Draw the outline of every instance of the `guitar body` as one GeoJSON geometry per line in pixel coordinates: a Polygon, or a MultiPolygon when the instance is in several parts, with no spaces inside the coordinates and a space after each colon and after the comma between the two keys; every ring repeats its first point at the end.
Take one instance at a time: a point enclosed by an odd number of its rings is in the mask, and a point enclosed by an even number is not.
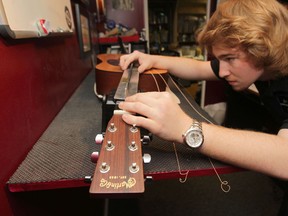
{"type": "Polygon", "coordinates": [[[109,121],[102,146],[89,192],[93,196],[104,196],[113,195],[113,196],[129,194],[138,194],[144,192],[144,181],[142,153],[142,149],[140,137],[140,130],[136,127],[126,124],[122,119],[122,114],[114,114],[110,121],[109,121]]]}
{"type": "MultiPolygon", "coordinates": [[[[123,72],[119,65],[119,61],[121,54],[98,54],[97,59],[101,62],[96,65],[96,81],[97,93],[101,95],[108,95],[117,88],[123,72]]],[[[167,70],[151,69],[141,74],[140,74],[138,87],[140,92],[158,91],[156,82],[158,83],[160,91],[165,91],[166,85],[160,75],[167,81],[168,79],[168,75],[167,70]],[[151,74],[155,75],[156,81],[154,79],[151,74]]]]}

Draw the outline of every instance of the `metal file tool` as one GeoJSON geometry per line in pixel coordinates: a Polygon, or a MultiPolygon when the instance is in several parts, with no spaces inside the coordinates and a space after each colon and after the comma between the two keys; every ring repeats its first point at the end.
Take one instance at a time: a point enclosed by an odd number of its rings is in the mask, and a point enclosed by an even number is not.
{"type": "Polygon", "coordinates": [[[131,64],[128,69],[124,70],[123,74],[121,78],[114,97],[114,100],[121,101],[125,100],[125,98],[132,95],[137,93],[138,92],[139,74],[138,69],[131,64]]]}

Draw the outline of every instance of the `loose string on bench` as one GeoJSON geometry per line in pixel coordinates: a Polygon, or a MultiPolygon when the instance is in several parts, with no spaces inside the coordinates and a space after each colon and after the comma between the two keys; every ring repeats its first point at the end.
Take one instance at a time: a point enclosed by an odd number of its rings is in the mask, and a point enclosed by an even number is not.
{"type": "MultiPolygon", "coordinates": [[[[209,123],[212,124],[214,123],[210,121],[210,120],[200,113],[196,108],[189,100],[183,92],[175,82],[172,77],[168,74],[169,78],[172,82],[173,84],[176,88],[181,94],[185,100],[194,111],[205,120],[209,123]]],[[[220,183],[221,190],[226,193],[227,193],[230,191],[231,187],[229,184],[229,182],[225,180],[223,181],[214,165],[214,164],[210,157],[208,157],[210,163],[220,183]]],[[[180,183],[185,183],[187,179],[189,174],[189,170],[186,171],[186,172],[181,169],[181,167],[177,151],[176,145],[173,141],[173,144],[176,160],[179,172],[180,175],[185,177],[181,178],[179,178],[180,183]]],[[[152,76],[154,80],[158,91],[160,91],[159,85],[155,76],[153,73],[150,73],[152,76]]],[[[159,72],[158,74],[161,79],[162,79],[165,84],[168,89],[170,87],[164,78],[159,72]]]]}

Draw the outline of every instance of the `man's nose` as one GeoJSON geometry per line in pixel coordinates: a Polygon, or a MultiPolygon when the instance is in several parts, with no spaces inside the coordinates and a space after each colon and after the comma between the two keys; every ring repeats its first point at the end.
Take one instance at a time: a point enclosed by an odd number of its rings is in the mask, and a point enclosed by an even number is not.
{"type": "Polygon", "coordinates": [[[219,76],[222,78],[224,78],[228,76],[229,74],[230,76],[230,72],[228,68],[228,67],[225,66],[225,64],[220,64],[219,69],[219,76]]]}

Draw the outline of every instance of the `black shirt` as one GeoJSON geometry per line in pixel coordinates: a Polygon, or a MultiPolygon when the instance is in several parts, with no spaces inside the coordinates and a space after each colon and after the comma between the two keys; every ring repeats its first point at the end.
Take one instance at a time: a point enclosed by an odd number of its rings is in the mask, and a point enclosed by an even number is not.
{"type": "MultiPolygon", "coordinates": [[[[266,81],[257,81],[254,83],[259,93],[259,96],[264,106],[267,110],[273,117],[278,124],[280,129],[284,128],[288,128],[288,76],[285,76],[274,80],[266,81]]],[[[220,78],[221,79],[219,76],[219,60],[216,59],[211,61],[211,65],[212,69],[216,76],[220,78]]]]}
{"type": "MultiPolygon", "coordinates": [[[[266,110],[270,113],[277,123],[279,130],[283,128],[288,128],[288,76],[285,76],[278,79],[267,81],[257,81],[254,83],[259,93],[259,96],[266,110]]],[[[279,211],[277,216],[288,216],[288,181],[283,181],[279,179],[274,179],[277,184],[283,189],[284,195],[282,203],[279,211]]],[[[213,71],[218,78],[221,79],[219,76],[219,60],[216,59],[211,61],[211,66],[213,71]]],[[[229,86],[228,82],[227,83],[229,86]]]]}

